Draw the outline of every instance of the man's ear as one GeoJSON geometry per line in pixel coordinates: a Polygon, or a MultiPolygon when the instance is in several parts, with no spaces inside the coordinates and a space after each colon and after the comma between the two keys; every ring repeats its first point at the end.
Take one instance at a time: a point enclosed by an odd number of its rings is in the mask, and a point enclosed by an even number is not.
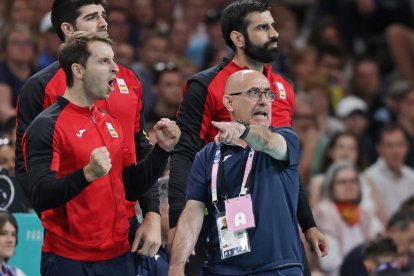
{"type": "Polygon", "coordinates": [[[243,48],[245,45],[245,40],[243,34],[237,31],[233,31],[230,33],[230,37],[232,41],[236,48],[243,48]]]}
{"type": "Polygon", "coordinates": [[[229,112],[233,112],[232,101],[232,100],[231,96],[227,95],[226,94],[223,98],[223,103],[226,108],[229,112]]]}
{"type": "Polygon", "coordinates": [[[73,77],[77,79],[83,79],[84,75],[84,67],[81,65],[77,63],[73,63],[71,66],[73,77]]]}
{"type": "Polygon", "coordinates": [[[61,29],[65,36],[68,37],[66,36],[71,36],[75,31],[75,29],[72,24],[65,22],[64,21],[61,25],[61,29]]]}

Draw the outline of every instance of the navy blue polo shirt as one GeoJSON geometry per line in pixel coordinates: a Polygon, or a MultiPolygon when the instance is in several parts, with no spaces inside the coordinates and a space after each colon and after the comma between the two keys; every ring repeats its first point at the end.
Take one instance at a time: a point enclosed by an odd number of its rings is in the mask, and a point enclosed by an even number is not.
{"type": "MultiPolygon", "coordinates": [[[[197,200],[205,203],[208,209],[207,221],[208,229],[207,255],[208,259],[203,269],[206,273],[211,273],[223,275],[243,275],[253,273],[258,273],[288,266],[301,266],[301,252],[299,232],[296,213],[299,193],[299,173],[298,169],[300,156],[299,145],[299,138],[292,129],[284,127],[270,129],[284,137],[288,147],[289,161],[280,161],[263,152],[255,152],[251,175],[252,180],[250,190],[252,198],[256,227],[248,230],[251,252],[223,260],[221,259],[216,222],[217,212],[211,203],[211,175],[214,156],[217,146],[213,143],[206,145],[196,156],[189,176],[187,188],[187,200],[197,200]]],[[[250,147],[243,148],[235,145],[224,145],[222,149],[224,174],[229,198],[237,197],[240,192],[241,184],[250,147]]],[[[224,212],[224,204],[219,193],[219,208],[224,212]]]]}

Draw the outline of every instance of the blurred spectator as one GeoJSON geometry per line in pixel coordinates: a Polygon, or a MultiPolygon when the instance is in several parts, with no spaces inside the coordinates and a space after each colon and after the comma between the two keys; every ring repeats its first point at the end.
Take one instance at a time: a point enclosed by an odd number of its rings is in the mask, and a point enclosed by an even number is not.
{"type": "Polygon", "coordinates": [[[1,136],[8,139],[15,145],[16,139],[16,116],[14,115],[8,119],[2,127],[1,129],[2,133],[0,135],[1,136]]]}
{"type": "Polygon", "coordinates": [[[312,96],[314,100],[315,108],[318,111],[316,115],[317,117],[318,125],[321,131],[329,137],[336,133],[345,129],[343,122],[336,117],[330,116],[329,111],[329,101],[330,97],[329,87],[326,80],[319,76],[313,76],[305,85],[304,89],[305,93],[312,96]]]}
{"type": "Polygon", "coordinates": [[[367,212],[361,208],[360,204],[362,196],[362,192],[358,178],[358,173],[354,166],[348,162],[339,162],[333,164],[328,170],[321,189],[322,200],[314,210],[314,214],[317,225],[329,240],[330,251],[328,255],[319,259],[319,269],[328,276],[333,275],[338,275],[340,267],[346,254],[357,245],[367,239],[372,238],[380,231],[373,223],[372,219],[367,212]]]}
{"type": "Polygon", "coordinates": [[[34,12],[35,8],[33,0],[6,0],[6,23],[11,25],[15,24],[19,24],[23,25],[27,28],[34,32],[38,31],[34,12]]]}
{"type": "Polygon", "coordinates": [[[343,51],[338,47],[331,45],[326,44],[318,47],[319,54],[318,55],[317,68],[318,74],[325,78],[328,83],[329,88],[330,92],[330,103],[332,111],[336,111],[337,105],[340,100],[344,97],[345,93],[345,77],[344,70],[346,63],[346,57],[343,51]]]}
{"type": "Polygon", "coordinates": [[[0,29],[3,29],[1,28],[5,25],[6,17],[6,0],[0,0],[0,29]]]}
{"type": "Polygon", "coordinates": [[[374,180],[378,190],[380,198],[383,203],[386,216],[389,217],[399,208],[400,204],[414,194],[414,170],[403,164],[408,152],[408,142],[406,137],[402,128],[396,125],[388,125],[382,129],[379,135],[379,140],[377,144],[377,149],[379,157],[376,163],[371,166],[366,170],[366,174],[374,180]]]}
{"type": "Polygon", "coordinates": [[[130,36],[130,27],[128,23],[128,16],[123,8],[117,7],[113,7],[115,8],[107,9],[107,15],[106,19],[108,24],[108,33],[112,40],[116,44],[123,43],[127,43],[130,36]]]}
{"type": "Polygon", "coordinates": [[[184,81],[178,67],[172,63],[159,63],[155,65],[156,70],[156,74],[154,86],[155,103],[152,107],[148,107],[148,112],[145,118],[146,120],[146,126],[151,129],[161,118],[168,118],[175,121],[177,110],[182,98],[182,88],[184,85],[184,81]]]}
{"type": "Polygon", "coordinates": [[[41,50],[38,57],[37,66],[39,70],[44,68],[51,64],[57,60],[57,51],[61,43],[61,41],[54,30],[51,21],[51,13],[49,12],[45,14],[40,23],[40,34],[39,38],[40,42],[40,48],[41,50]]]}
{"type": "MultiPolygon", "coordinates": [[[[375,228],[382,229],[386,222],[386,218],[380,198],[374,181],[366,175],[362,173],[366,166],[365,158],[364,158],[360,144],[356,136],[348,132],[339,132],[331,138],[322,160],[322,173],[325,173],[326,171],[334,162],[345,161],[352,163],[359,173],[359,180],[361,184],[362,199],[361,200],[361,206],[374,220],[375,228]]],[[[320,192],[320,188],[324,180],[325,174],[318,174],[311,178],[309,189],[309,199],[312,207],[316,206],[321,201],[320,192]]]]}
{"type": "Polygon", "coordinates": [[[141,47],[143,46],[142,42],[141,37],[145,33],[151,30],[155,27],[155,8],[153,0],[131,0],[129,10],[131,20],[130,29],[130,43],[135,47],[141,47]]]}
{"type": "Polygon", "coordinates": [[[23,276],[26,274],[18,268],[14,267],[8,265],[7,262],[15,253],[17,243],[18,227],[17,222],[13,215],[7,211],[0,210],[0,275],[15,276],[23,276]]]}
{"type": "Polygon", "coordinates": [[[364,251],[364,265],[367,271],[369,276],[384,276],[388,275],[399,276],[405,275],[398,270],[396,262],[398,255],[398,249],[396,245],[392,239],[387,237],[380,237],[371,241],[365,246],[364,251]]]}
{"type": "Polygon", "coordinates": [[[277,73],[287,77],[288,74],[288,58],[289,56],[295,48],[295,44],[298,33],[298,23],[296,18],[293,12],[286,6],[282,8],[275,8],[275,7],[278,4],[272,5],[272,15],[276,20],[275,24],[276,29],[279,34],[278,41],[279,56],[272,64],[272,70],[277,73]]]}
{"type": "Polygon", "coordinates": [[[320,170],[321,157],[328,143],[328,138],[324,133],[320,131],[316,115],[315,103],[312,96],[301,93],[296,96],[296,98],[293,115],[293,122],[292,126],[300,138],[301,144],[301,155],[299,169],[301,181],[304,185],[308,184],[311,176],[321,171],[320,170]]]}
{"type": "Polygon", "coordinates": [[[31,1],[35,2],[35,13],[34,11],[35,22],[40,23],[46,14],[51,10],[54,0],[33,0],[31,1]]]}
{"type": "Polygon", "coordinates": [[[387,29],[386,34],[386,39],[389,47],[390,53],[396,66],[396,68],[402,75],[406,80],[410,81],[413,86],[414,84],[414,53],[412,50],[414,46],[414,30],[400,24],[393,24],[387,29]]]}
{"type": "Polygon", "coordinates": [[[195,63],[200,70],[203,65],[203,52],[205,48],[208,43],[208,39],[205,22],[207,14],[207,4],[205,0],[182,0],[181,3],[182,3],[183,19],[186,23],[189,28],[189,32],[190,34],[187,52],[187,57],[191,59],[195,63]]]}
{"type": "Polygon", "coordinates": [[[376,161],[377,156],[371,136],[367,132],[369,123],[368,112],[368,107],[366,103],[361,99],[355,96],[347,96],[339,102],[336,114],[337,114],[337,117],[343,120],[345,126],[345,130],[357,136],[362,146],[363,153],[369,165],[376,161]]]}
{"type": "Polygon", "coordinates": [[[204,70],[205,70],[212,67],[217,64],[223,61],[224,58],[230,58],[230,54],[228,50],[227,46],[215,46],[211,44],[209,44],[205,50],[204,57],[204,63],[203,61],[204,66],[204,70]]]}
{"type": "Polygon", "coordinates": [[[397,120],[403,129],[407,137],[409,145],[409,149],[405,163],[412,168],[414,168],[414,86],[409,86],[404,89],[399,97],[398,109],[397,116],[397,120]]]}
{"type": "Polygon", "coordinates": [[[20,185],[18,185],[14,176],[15,172],[15,147],[13,142],[7,138],[3,137],[0,137],[0,208],[9,210],[11,212],[33,212],[32,208],[23,193],[23,191],[20,185]]]}
{"type": "Polygon", "coordinates": [[[330,45],[344,52],[346,49],[343,38],[342,37],[336,19],[333,17],[328,16],[323,18],[319,21],[318,21],[316,25],[313,29],[309,37],[308,43],[312,46],[318,48],[325,47],[325,45],[330,45]]]}
{"type": "Polygon", "coordinates": [[[190,59],[186,58],[181,58],[177,60],[176,63],[182,75],[184,80],[188,80],[191,76],[198,72],[198,68],[196,66],[190,59]]]}
{"type": "Polygon", "coordinates": [[[149,107],[153,105],[154,101],[154,96],[152,87],[154,82],[155,72],[155,68],[154,68],[157,63],[166,62],[166,53],[168,45],[166,37],[162,34],[155,30],[145,33],[143,33],[140,39],[141,43],[141,47],[138,49],[139,57],[139,62],[132,65],[132,69],[137,75],[140,79],[142,84],[143,92],[142,98],[144,107],[149,107]]]}
{"type": "Polygon", "coordinates": [[[187,21],[181,20],[176,20],[172,26],[171,25],[171,30],[168,35],[168,50],[167,54],[168,56],[168,60],[171,61],[176,62],[177,60],[186,56],[186,51],[189,45],[190,33],[189,27],[186,22],[187,21]]]}
{"type": "Polygon", "coordinates": [[[126,67],[130,68],[133,64],[135,59],[134,58],[135,51],[133,47],[130,44],[126,43],[118,43],[112,45],[117,63],[119,63],[126,67]]]}
{"type": "Polygon", "coordinates": [[[166,33],[170,31],[171,26],[172,26],[175,19],[174,15],[175,9],[175,1],[173,0],[155,0],[155,11],[157,15],[156,18],[156,26],[161,32],[166,33]]]}
{"type": "Polygon", "coordinates": [[[16,114],[15,109],[20,90],[25,80],[35,72],[33,66],[37,47],[35,39],[27,28],[22,25],[11,25],[3,32],[0,44],[0,52],[3,56],[3,60],[0,64],[0,124],[5,122],[12,116],[16,114]]]}
{"type": "Polygon", "coordinates": [[[294,83],[296,91],[301,91],[305,89],[305,84],[316,74],[317,68],[317,59],[318,53],[316,49],[311,47],[305,47],[305,48],[294,50],[290,55],[288,59],[289,76],[294,83]]]}
{"type": "Polygon", "coordinates": [[[371,59],[366,58],[356,61],[353,70],[352,81],[351,94],[356,96],[362,99],[367,105],[370,118],[375,112],[378,109],[383,106],[382,100],[384,92],[381,89],[381,83],[379,67],[377,62],[371,59]]]}
{"type": "MultiPolygon", "coordinates": [[[[387,224],[385,234],[384,232],[384,237],[389,237],[394,241],[397,246],[397,257],[396,264],[399,269],[405,272],[413,271],[413,267],[411,266],[412,258],[414,251],[414,213],[410,210],[401,209],[392,216],[387,224]]],[[[355,276],[366,276],[368,273],[363,263],[364,255],[364,243],[362,243],[353,249],[346,257],[341,268],[341,275],[346,276],[350,275],[355,276]]],[[[409,273],[404,275],[410,275],[409,273]]]]}
{"type": "Polygon", "coordinates": [[[0,137],[0,170],[4,169],[7,173],[8,176],[14,176],[15,174],[15,149],[14,145],[10,139],[6,138],[0,137]]]}

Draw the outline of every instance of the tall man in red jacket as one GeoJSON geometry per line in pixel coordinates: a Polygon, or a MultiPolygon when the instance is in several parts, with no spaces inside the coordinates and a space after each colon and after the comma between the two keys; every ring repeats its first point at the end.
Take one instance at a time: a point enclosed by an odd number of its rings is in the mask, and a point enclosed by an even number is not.
{"type": "MultiPolygon", "coordinates": [[[[185,204],[185,194],[188,175],[195,155],[203,146],[213,140],[218,131],[210,122],[214,121],[230,121],[230,115],[222,103],[226,82],[230,75],[237,71],[245,69],[251,69],[261,72],[268,78],[272,91],[276,91],[276,98],[272,106],[272,126],[291,126],[295,96],[292,85],[281,76],[272,72],[272,68],[265,64],[270,63],[278,57],[278,34],[274,27],[275,23],[269,11],[270,7],[267,1],[251,0],[238,0],[229,5],[223,12],[221,22],[223,36],[228,46],[232,48],[235,52],[233,59],[196,74],[189,79],[184,89],[184,96],[177,117],[177,122],[182,132],[180,140],[175,148],[172,157],[169,186],[170,226],[170,242],[171,242],[179,216],[185,204]]],[[[318,256],[326,256],[328,249],[328,241],[318,230],[314,221],[305,191],[301,187],[298,206],[298,220],[308,242],[318,256]]]]}
{"type": "Polygon", "coordinates": [[[121,124],[116,118],[94,105],[97,100],[106,100],[114,89],[114,84],[118,67],[114,60],[114,53],[107,35],[88,32],[76,32],[60,49],[58,53],[59,62],[65,72],[67,87],[63,96],[59,96],[57,102],[39,114],[29,127],[23,138],[22,145],[34,207],[43,214],[41,218],[45,231],[42,253],[41,275],[136,275],[128,238],[129,224],[125,199],[136,200],[137,196],[150,188],[159,176],[170,152],[178,141],[180,131],[174,121],[162,118],[154,127],[157,143],[153,153],[141,163],[136,163],[127,145],[121,124]]]}
{"type": "MultiPolygon", "coordinates": [[[[97,100],[96,106],[105,110],[118,119],[122,126],[125,137],[125,141],[135,161],[142,161],[151,151],[152,147],[144,131],[144,119],[142,115],[142,88],[140,82],[131,69],[118,65],[119,70],[114,86],[114,91],[107,100],[97,100]]],[[[29,78],[23,87],[18,101],[17,112],[16,172],[17,179],[22,186],[29,200],[31,199],[31,192],[28,185],[21,147],[22,137],[26,129],[36,116],[44,109],[56,102],[58,96],[62,96],[66,88],[66,77],[58,62],[56,62],[29,78]]],[[[104,8],[105,0],[55,0],[52,9],[52,23],[59,37],[64,41],[77,30],[107,33],[106,12],[104,8]]],[[[137,223],[134,206],[135,202],[126,201],[131,226],[130,241],[132,241],[136,233],[144,242],[142,248],[138,250],[139,255],[154,256],[161,243],[158,191],[156,187],[148,193],[139,196],[139,201],[145,215],[144,221],[137,231],[137,223]]]]}

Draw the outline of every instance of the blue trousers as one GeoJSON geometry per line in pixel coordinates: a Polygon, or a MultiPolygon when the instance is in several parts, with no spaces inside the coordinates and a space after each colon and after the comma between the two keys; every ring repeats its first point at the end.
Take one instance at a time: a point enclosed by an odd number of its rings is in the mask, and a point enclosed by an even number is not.
{"type": "MultiPolygon", "coordinates": [[[[282,268],[269,271],[262,272],[254,274],[246,274],[245,276],[293,276],[303,276],[301,267],[297,266],[294,267],[282,268]]],[[[209,273],[201,272],[200,276],[221,276],[218,274],[213,274],[209,273]]],[[[234,276],[232,275],[227,275],[230,276],[234,276]]]]}
{"type": "Polygon", "coordinates": [[[41,259],[41,275],[46,276],[71,276],[75,275],[80,276],[95,276],[130,275],[135,276],[132,258],[132,254],[128,252],[114,259],[102,261],[79,261],[62,257],[50,252],[42,252],[41,259]]]}

